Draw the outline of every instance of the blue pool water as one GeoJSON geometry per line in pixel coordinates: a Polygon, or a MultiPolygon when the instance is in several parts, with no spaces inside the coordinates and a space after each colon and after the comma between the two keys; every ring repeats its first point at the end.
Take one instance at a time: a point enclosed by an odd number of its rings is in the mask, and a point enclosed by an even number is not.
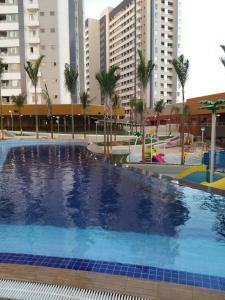
{"type": "Polygon", "coordinates": [[[69,145],[35,145],[24,147],[17,147],[9,150],[0,175],[0,252],[11,253],[17,253],[87,259],[143,265],[225,277],[225,197],[213,195],[186,187],[179,186],[167,180],[147,177],[111,165],[95,159],[85,148],[69,145]]]}

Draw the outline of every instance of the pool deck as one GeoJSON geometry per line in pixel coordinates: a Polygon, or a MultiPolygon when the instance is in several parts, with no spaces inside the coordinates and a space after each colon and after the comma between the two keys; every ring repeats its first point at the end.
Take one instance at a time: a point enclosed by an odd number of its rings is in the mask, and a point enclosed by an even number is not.
{"type": "Polygon", "coordinates": [[[154,300],[207,300],[211,299],[216,300],[225,300],[225,293],[208,289],[201,288],[197,288],[190,286],[180,285],[169,283],[164,283],[156,281],[150,281],[131,278],[127,277],[106,275],[92,272],[76,271],[53,268],[48,268],[28,266],[19,265],[1,264],[0,269],[0,279],[6,279],[30,282],[43,283],[68,286],[111,292],[150,298],[154,300]]]}

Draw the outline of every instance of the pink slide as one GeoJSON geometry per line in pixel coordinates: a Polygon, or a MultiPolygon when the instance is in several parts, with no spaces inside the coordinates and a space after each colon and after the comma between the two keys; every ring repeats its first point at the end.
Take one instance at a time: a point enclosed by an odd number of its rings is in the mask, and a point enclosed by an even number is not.
{"type": "Polygon", "coordinates": [[[161,155],[155,155],[157,154],[153,155],[153,157],[156,161],[157,163],[162,164],[166,163],[166,162],[161,155]]]}

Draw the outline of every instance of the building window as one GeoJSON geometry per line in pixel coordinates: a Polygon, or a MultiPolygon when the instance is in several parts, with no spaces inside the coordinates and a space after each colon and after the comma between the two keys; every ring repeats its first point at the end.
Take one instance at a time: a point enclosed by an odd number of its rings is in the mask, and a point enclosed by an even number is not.
{"type": "Polygon", "coordinates": [[[41,33],[45,33],[45,29],[43,28],[40,29],[41,33]]]}
{"type": "Polygon", "coordinates": [[[51,33],[55,33],[55,28],[51,28],[50,31],[51,33]]]}
{"type": "Polygon", "coordinates": [[[50,16],[55,16],[55,12],[54,11],[50,11],[50,16]]]}
{"type": "Polygon", "coordinates": [[[40,16],[44,16],[46,14],[44,12],[40,12],[40,16]]]}

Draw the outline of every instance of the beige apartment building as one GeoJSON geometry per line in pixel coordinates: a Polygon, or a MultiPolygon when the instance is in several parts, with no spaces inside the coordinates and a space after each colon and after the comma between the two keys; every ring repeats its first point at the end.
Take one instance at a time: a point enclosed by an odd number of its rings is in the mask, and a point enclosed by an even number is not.
{"type": "Polygon", "coordinates": [[[94,19],[87,19],[85,23],[85,57],[86,59],[85,64],[86,86],[86,90],[89,95],[90,95],[90,99],[92,104],[99,104],[101,101],[101,94],[98,83],[95,78],[95,74],[100,70],[100,30],[99,21],[94,19]]]}
{"type": "MultiPolygon", "coordinates": [[[[133,97],[140,98],[141,96],[140,86],[137,76],[137,67],[139,62],[137,52],[138,48],[142,50],[145,56],[146,60],[152,60],[155,65],[151,80],[147,89],[145,97],[146,101],[146,108],[152,108],[155,102],[162,99],[167,103],[176,103],[180,98],[176,74],[172,66],[172,59],[179,55],[180,22],[181,4],[179,0],[124,0],[115,8],[107,8],[102,12],[100,20],[96,22],[100,29],[100,69],[107,69],[113,65],[118,65],[120,69],[121,78],[118,84],[116,91],[120,97],[121,103],[125,110],[127,115],[129,115],[130,109],[130,101],[133,97]]],[[[95,96],[90,89],[90,91],[91,98],[95,96]]],[[[90,69],[88,74],[91,78],[90,69]]]]}
{"type": "Polygon", "coordinates": [[[5,64],[5,69],[2,79],[2,90],[3,102],[10,102],[12,96],[22,94],[26,96],[28,105],[34,103],[34,89],[24,69],[24,64],[28,61],[34,61],[41,55],[45,55],[39,74],[40,78],[37,89],[38,97],[38,103],[43,103],[42,90],[45,83],[48,85],[49,92],[53,103],[60,103],[65,104],[73,102],[79,102],[79,98],[80,92],[84,90],[84,46],[83,35],[84,31],[83,20],[83,0],[70,0],[66,1],[62,0],[0,0],[0,56],[5,64]],[[77,96],[72,100],[65,87],[64,70],[66,63],[71,64],[79,73],[77,88],[77,96]]]}

